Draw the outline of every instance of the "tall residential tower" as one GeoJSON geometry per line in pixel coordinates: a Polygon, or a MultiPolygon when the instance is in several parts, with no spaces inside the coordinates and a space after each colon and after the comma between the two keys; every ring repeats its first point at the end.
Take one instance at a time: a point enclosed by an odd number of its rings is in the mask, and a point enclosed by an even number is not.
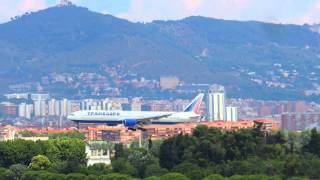
{"type": "Polygon", "coordinates": [[[211,121],[217,121],[221,120],[221,121],[225,120],[225,92],[223,87],[217,87],[215,86],[210,88],[207,97],[207,106],[208,120],[211,121]]]}

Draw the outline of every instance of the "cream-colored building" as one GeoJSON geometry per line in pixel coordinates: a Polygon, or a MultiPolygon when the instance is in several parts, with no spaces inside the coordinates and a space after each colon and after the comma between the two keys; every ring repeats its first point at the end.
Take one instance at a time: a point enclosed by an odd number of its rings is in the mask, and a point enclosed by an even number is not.
{"type": "Polygon", "coordinates": [[[160,85],[161,89],[167,90],[168,89],[176,89],[179,84],[179,79],[177,77],[173,76],[169,76],[165,77],[161,77],[160,80],[160,85]]]}
{"type": "Polygon", "coordinates": [[[225,111],[226,118],[224,119],[227,121],[236,121],[238,120],[237,113],[237,107],[226,107],[225,109],[226,113],[225,111]]]}
{"type": "Polygon", "coordinates": [[[0,141],[14,140],[15,138],[15,136],[17,132],[16,128],[12,126],[8,125],[6,126],[0,126],[0,141]]]}
{"type": "Polygon", "coordinates": [[[225,120],[225,93],[222,91],[216,92],[209,92],[207,96],[207,100],[206,104],[207,106],[208,120],[211,121],[221,121],[225,120]]]}
{"type": "Polygon", "coordinates": [[[95,164],[102,163],[108,165],[112,164],[111,163],[110,154],[110,147],[108,142],[104,141],[88,141],[86,144],[86,151],[85,149],[87,156],[87,166],[89,166],[95,164]]]}
{"type": "Polygon", "coordinates": [[[19,139],[30,141],[45,141],[49,140],[49,137],[19,137],[19,139]]]}

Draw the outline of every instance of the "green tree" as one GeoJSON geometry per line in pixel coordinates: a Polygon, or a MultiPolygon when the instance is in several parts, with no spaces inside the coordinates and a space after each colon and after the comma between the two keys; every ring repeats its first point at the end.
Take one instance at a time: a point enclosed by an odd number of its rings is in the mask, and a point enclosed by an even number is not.
{"type": "Polygon", "coordinates": [[[150,137],[148,140],[148,150],[152,149],[153,145],[153,142],[150,137]]]}
{"type": "Polygon", "coordinates": [[[55,143],[55,140],[49,140],[47,141],[38,141],[36,142],[39,146],[41,150],[43,155],[47,156],[48,158],[51,162],[52,163],[54,163],[62,160],[60,159],[59,158],[60,153],[58,148],[55,143]]]}
{"type": "Polygon", "coordinates": [[[112,170],[111,166],[101,163],[97,163],[99,164],[90,165],[92,166],[87,167],[87,174],[98,175],[96,176],[104,175],[108,174],[112,172],[112,170]]]}
{"type": "Polygon", "coordinates": [[[155,176],[151,176],[149,177],[142,179],[144,180],[160,180],[160,177],[155,176]]]}
{"type": "Polygon", "coordinates": [[[114,147],[115,152],[114,157],[116,159],[123,157],[125,157],[124,147],[122,143],[117,143],[119,144],[115,144],[114,147]]]}
{"type": "Polygon", "coordinates": [[[285,145],[286,145],[287,151],[288,152],[292,154],[295,153],[301,153],[303,147],[310,141],[311,131],[306,131],[298,132],[290,131],[288,132],[287,133],[287,141],[285,145]]]}
{"type": "Polygon", "coordinates": [[[316,128],[312,129],[311,132],[310,141],[304,146],[304,150],[310,153],[314,154],[318,156],[320,156],[320,134],[318,133],[316,128]]]}
{"type": "Polygon", "coordinates": [[[267,143],[270,144],[285,144],[287,142],[284,134],[282,131],[275,131],[277,132],[272,132],[267,134],[267,143]]]}
{"type": "Polygon", "coordinates": [[[302,157],[304,158],[300,158],[299,162],[298,175],[303,176],[309,177],[311,179],[320,179],[320,159],[315,155],[310,155],[306,156],[302,157]]]}
{"type": "Polygon", "coordinates": [[[208,173],[205,169],[201,168],[200,167],[189,162],[184,162],[176,166],[172,169],[172,172],[177,172],[185,175],[191,179],[194,180],[200,180],[204,178],[204,177],[208,175],[208,173]]]}
{"type": "Polygon", "coordinates": [[[234,180],[281,180],[281,178],[277,177],[271,177],[264,175],[245,175],[239,176],[241,175],[237,175],[233,176],[227,179],[234,180]]]}
{"type": "Polygon", "coordinates": [[[45,171],[29,171],[25,172],[22,179],[25,180],[64,180],[66,179],[66,175],[62,174],[52,173],[45,171]]]}
{"type": "Polygon", "coordinates": [[[48,171],[56,173],[63,173],[65,172],[66,162],[64,161],[58,161],[51,163],[50,167],[47,169],[48,171]]]}
{"type": "Polygon", "coordinates": [[[270,160],[266,160],[265,163],[267,170],[266,169],[266,174],[270,176],[281,176],[284,171],[284,161],[283,161],[279,159],[268,159],[270,160]]]}
{"type": "Polygon", "coordinates": [[[31,162],[28,167],[29,169],[34,170],[42,170],[46,169],[50,166],[51,162],[50,161],[46,156],[42,155],[37,155],[32,158],[31,162]]]}
{"type": "Polygon", "coordinates": [[[297,175],[298,175],[299,161],[300,161],[298,156],[294,154],[295,155],[288,155],[286,158],[284,166],[285,166],[284,171],[285,169],[284,173],[287,177],[291,177],[297,175]]]}
{"type": "Polygon", "coordinates": [[[91,174],[89,175],[88,176],[88,180],[100,180],[100,177],[96,175],[91,174]]]}
{"type": "Polygon", "coordinates": [[[52,133],[48,134],[49,138],[52,139],[68,138],[72,138],[84,140],[85,139],[85,135],[78,131],[74,130],[74,131],[62,133],[52,133]]]}
{"type": "MultiPolygon", "coordinates": [[[[261,140],[261,136],[259,128],[255,128],[251,129],[242,129],[238,131],[234,132],[230,132],[234,134],[234,144],[228,144],[228,146],[225,146],[226,151],[235,149],[233,150],[237,153],[234,156],[236,160],[241,160],[253,155],[257,155],[257,146],[261,146],[261,144],[259,144],[261,140]]],[[[233,159],[226,158],[226,160],[231,160],[233,159]]]]}
{"type": "Polygon", "coordinates": [[[33,156],[40,154],[42,154],[42,151],[39,145],[35,142],[31,141],[27,141],[18,139],[19,140],[10,141],[0,142],[0,166],[7,167],[8,167],[14,164],[25,164],[25,165],[29,164],[33,156]]]}
{"type": "Polygon", "coordinates": [[[218,174],[213,174],[211,175],[210,175],[204,178],[203,180],[225,180],[227,179],[222,176],[218,174]]]}
{"type": "Polygon", "coordinates": [[[304,177],[292,177],[290,178],[286,179],[288,180],[306,180],[306,178],[304,177]]]}
{"type": "Polygon", "coordinates": [[[148,149],[149,153],[151,153],[153,156],[158,157],[159,157],[160,152],[160,148],[163,141],[157,140],[156,141],[152,141],[152,147],[148,149]]]}
{"type": "Polygon", "coordinates": [[[20,132],[19,131],[19,135],[21,135],[23,137],[33,137],[37,136],[37,134],[30,131],[25,130],[20,132]]]}
{"type": "Polygon", "coordinates": [[[264,145],[263,149],[261,149],[261,152],[265,153],[264,154],[264,156],[259,156],[265,159],[279,159],[285,156],[286,152],[286,148],[285,145],[279,144],[266,144],[268,145],[264,145]]]}
{"type": "Polygon", "coordinates": [[[66,180],[86,180],[89,178],[85,175],[80,173],[70,173],[72,174],[68,174],[66,178],[66,180]]]}
{"type": "Polygon", "coordinates": [[[207,139],[201,139],[200,138],[199,143],[197,150],[198,155],[197,153],[196,159],[198,159],[198,161],[198,164],[202,166],[202,167],[206,167],[209,163],[210,161],[215,163],[219,163],[223,161],[225,157],[226,151],[224,147],[223,146],[221,141],[213,142],[211,140],[207,139]],[[199,161],[199,160],[203,160],[201,161],[199,161]]]}
{"type": "Polygon", "coordinates": [[[176,136],[166,140],[161,144],[159,158],[161,167],[165,168],[170,170],[178,164],[179,164],[185,160],[183,159],[189,159],[190,157],[191,156],[186,157],[186,152],[192,152],[187,150],[195,148],[196,140],[194,137],[180,134],[176,136]]]}
{"type": "Polygon", "coordinates": [[[209,128],[208,126],[204,125],[199,125],[193,130],[193,134],[192,135],[198,138],[206,137],[210,136],[211,137],[220,137],[222,134],[220,129],[216,128],[209,128]]]}
{"type": "Polygon", "coordinates": [[[161,176],[169,172],[167,171],[169,170],[160,167],[158,164],[151,164],[153,165],[148,165],[145,170],[144,176],[146,177],[155,176],[161,176]]]}
{"type": "Polygon", "coordinates": [[[264,130],[263,132],[263,123],[261,122],[255,121],[254,124],[254,128],[251,129],[251,133],[253,138],[254,138],[254,142],[259,146],[257,147],[262,147],[266,142],[266,135],[264,130]]]}
{"type": "Polygon", "coordinates": [[[172,180],[170,179],[175,180],[189,180],[189,178],[180,173],[168,173],[160,177],[160,180],[172,180]]]}
{"type": "Polygon", "coordinates": [[[3,168],[0,167],[0,180],[5,180],[7,175],[7,169],[3,168]]]}
{"type": "Polygon", "coordinates": [[[64,173],[69,173],[78,171],[82,168],[80,167],[86,166],[86,160],[85,145],[83,141],[79,139],[54,139],[56,140],[52,140],[54,144],[54,145],[57,149],[57,157],[59,161],[65,161],[66,163],[65,169],[64,173]]]}
{"type": "Polygon", "coordinates": [[[27,168],[25,165],[19,164],[13,164],[15,165],[11,165],[7,173],[7,174],[6,178],[12,180],[21,180],[24,173],[26,172],[27,168]]]}
{"type": "Polygon", "coordinates": [[[149,153],[144,149],[131,149],[129,154],[128,156],[128,160],[131,165],[136,169],[138,174],[136,175],[141,178],[146,176],[144,176],[145,172],[147,166],[154,164],[158,164],[158,159],[149,153]]]}
{"type": "Polygon", "coordinates": [[[135,179],[129,176],[124,174],[112,173],[113,174],[104,175],[100,176],[100,180],[133,180],[135,179]]]}
{"type": "Polygon", "coordinates": [[[128,175],[135,176],[137,175],[137,171],[129,162],[122,158],[119,158],[113,161],[112,162],[113,171],[117,173],[125,174],[128,175]]]}

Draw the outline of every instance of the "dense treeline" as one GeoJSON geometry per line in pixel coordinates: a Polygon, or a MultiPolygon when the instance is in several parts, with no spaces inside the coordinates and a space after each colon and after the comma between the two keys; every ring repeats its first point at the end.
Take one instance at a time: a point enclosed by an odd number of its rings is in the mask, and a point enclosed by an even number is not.
{"type": "Polygon", "coordinates": [[[266,179],[270,180],[291,179],[320,179],[320,135],[315,128],[311,131],[301,133],[267,132],[262,131],[261,124],[257,124],[254,128],[235,131],[225,131],[205,126],[199,126],[194,130],[192,135],[177,135],[161,142],[148,140],[144,147],[140,149],[135,142],[128,148],[121,144],[114,144],[114,154],[111,165],[98,164],[87,167],[84,141],[78,138],[59,138],[36,142],[20,140],[0,142],[0,168],[0,179],[20,179],[27,180],[50,179],[107,179],[137,179],[160,180],[169,179],[216,180],[266,179]]]}
{"type": "Polygon", "coordinates": [[[2,142],[0,144],[0,167],[4,167],[6,168],[12,165],[17,164],[30,165],[32,158],[38,155],[43,155],[48,158],[51,163],[50,167],[51,167],[53,171],[72,172],[78,170],[81,166],[86,164],[85,144],[82,140],[78,139],[57,139],[45,141],[35,141],[37,142],[21,140],[18,140],[2,142]]]}
{"type": "Polygon", "coordinates": [[[147,151],[136,148],[125,149],[120,145],[115,146],[116,152],[112,165],[114,171],[121,173],[128,174],[135,177],[143,178],[151,176],[161,176],[169,172],[175,172],[183,174],[191,179],[202,179],[213,174],[217,174],[226,177],[240,178],[239,175],[246,176],[246,178],[263,175],[269,178],[278,179],[287,179],[293,177],[305,177],[309,178],[320,179],[320,134],[315,130],[300,133],[276,131],[274,132],[266,132],[262,130],[262,124],[257,123],[255,127],[250,129],[243,129],[236,131],[224,131],[220,129],[212,128],[205,126],[199,126],[194,130],[192,135],[179,135],[165,140],[161,145],[149,142],[149,150],[147,151]]]}
{"type": "Polygon", "coordinates": [[[23,137],[49,137],[49,139],[53,139],[66,138],[70,138],[83,139],[83,140],[85,139],[85,135],[79,132],[74,130],[74,131],[58,133],[50,133],[44,134],[34,133],[30,131],[25,131],[19,132],[19,136],[20,135],[23,137]]]}
{"type": "Polygon", "coordinates": [[[314,128],[311,132],[301,133],[291,133],[285,136],[283,132],[279,131],[277,132],[267,133],[261,130],[261,124],[256,124],[256,127],[251,129],[244,129],[237,131],[222,131],[218,129],[210,128],[204,126],[200,126],[196,128],[191,136],[185,135],[181,135],[168,139],[161,145],[159,158],[161,167],[180,172],[185,172],[184,174],[194,179],[199,179],[209,174],[220,174],[224,176],[262,174],[269,176],[276,176],[282,178],[287,178],[295,176],[299,176],[320,179],[320,135],[314,128]],[[202,177],[193,177],[196,175],[202,177]]]}

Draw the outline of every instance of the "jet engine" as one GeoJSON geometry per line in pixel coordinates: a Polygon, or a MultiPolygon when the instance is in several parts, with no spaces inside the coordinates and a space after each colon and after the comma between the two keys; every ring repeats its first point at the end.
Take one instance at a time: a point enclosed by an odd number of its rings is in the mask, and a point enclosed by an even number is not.
{"type": "Polygon", "coordinates": [[[125,121],[123,122],[125,127],[127,127],[132,128],[136,126],[137,122],[137,120],[133,119],[125,119],[127,120],[123,120],[125,121]]]}

